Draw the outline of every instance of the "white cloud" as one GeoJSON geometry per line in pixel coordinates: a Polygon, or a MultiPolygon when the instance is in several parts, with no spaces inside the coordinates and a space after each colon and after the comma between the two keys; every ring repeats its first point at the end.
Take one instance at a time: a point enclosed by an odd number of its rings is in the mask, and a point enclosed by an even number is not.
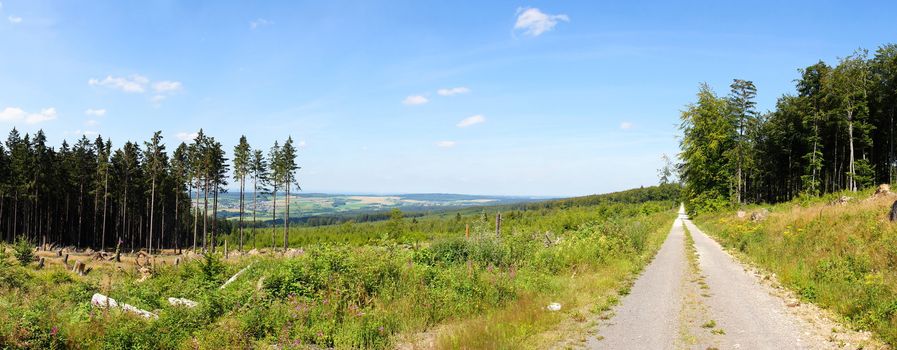
{"type": "Polygon", "coordinates": [[[9,16],[8,17],[8,21],[13,24],[18,24],[22,22],[23,21],[22,17],[20,17],[11,15],[9,16]]]}
{"type": "Polygon", "coordinates": [[[1,111],[0,112],[0,121],[4,122],[15,121],[23,120],[26,113],[21,109],[12,107],[8,107],[1,111]]]}
{"type": "Polygon", "coordinates": [[[96,120],[92,119],[85,121],[85,125],[90,126],[95,126],[99,124],[100,123],[96,120]]]}
{"type": "Polygon", "coordinates": [[[420,105],[428,103],[429,101],[427,98],[421,95],[413,95],[406,97],[402,102],[403,104],[408,105],[420,105]]]}
{"type": "Polygon", "coordinates": [[[630,122],[622,122],[620,125],[620,129],[624,130],[628,130],[633,128],[635,126],[630,122]]]}
{"type": "Polygon", "coordinates": [[[297,148],[305,148],[307,145],[306,141],[304,140],[300,140],[297,144],[297,148]]]}
{"type": "Polygon", "coordinates": [[[262,18],[258,18],[258,19],[250,21],[249,23],[251,29],[255,29],[261,26],[265,26],[271,24],[273,24],[273,22],[262,18]]]}
{"type": "Polygon", "coordinates": [[[195,139],[198,135],[199,134],[195,132],[193,133],[181,132],[176,134],[176,136],[179,140],[184,141],[191,141],[195,139]]]}
{"type": "Polygon", "coordinates": [[[95,109],[91,108],[84,111],[85,114],[89,116],[96,116],[100,117],[105,116],[107,110],[103,109],[95,109]]]}
{"type": "Polygon", "coordinates": [[[464,119],[460,121],[457,125],[457,126],[462,128],[467,127],[485,122],[486,120],[484,116],[480,115],[474,115],[472,116],[464,119]]]}
{"type": "Polygon", "coordinates": [[[436,142],[436,146],[442,148],[451,148],[455,146],[456,146],[457,142],[455,141],[451,141],[445,140],[447,141],[440,141],[436,142]]]}
{"type": "Polygon", "coordinates": [[[172,92],[178,91],[182,89],[182,83],[177,81],[160,81],[153,84],[153,90],[159,93],[172,92]]]}
{"type": "Polygon", "coordinates": [[[440,89],[436,92],[442,96],[451,96],[459,94],[465,94],[470,92],[470,89],[466,87],[456,87],[454,88],[446,88],[440,89]]]}
{"type": "Polygon", "coordinates": [[[102,80],[93,78],[88,80],[88,84],[92,86],[103,86],[120,90],[131,93],[142,93],[146,91],[146,86],[149,82],[148,78],[138,75],[133,75],[130,77],[118,77],[108,76],[102,80]]]}
{"type": "Polygon", "coordinates": [[[46,108],[37,113],[26,113],[23,109],[15,107],[8,107],[0,111],[0,122],[19,122],[23,121],[28,124],[35,124],[56,119],[58,115],[54,107],[46,108]]]}
{"type": "Polygon", "coordinates": [[[536,8],[518,8],[518,17],[514,27],[515,30],[523,30],[525,35],[538,36],[554,28],[559,21],[569,22],[569,18],[566,14],[550,15],[542,12],[536,8]]]}
{"type": "Polygon", "coordinates": [[[56,119],[57,115],[55,108],[50,108],[43,109],[40,113],[34,113],[30,114],[25,118],[25,122],[29,124],[34,124],[52,120],[56,119]]]}

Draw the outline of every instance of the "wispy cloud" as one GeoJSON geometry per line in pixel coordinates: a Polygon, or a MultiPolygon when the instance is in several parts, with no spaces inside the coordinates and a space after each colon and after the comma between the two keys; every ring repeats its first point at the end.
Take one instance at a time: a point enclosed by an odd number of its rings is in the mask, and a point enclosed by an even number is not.
{"type": "Polygon", "coordinates": [[[257,29],[258,27],[272,24],[274,23],[270,21],[263,18],[259,18],[249,22],[251,30],[252,29],[257,29]]]}
{"type": "Polygon", "coordinates": [[[456,87],[454,88],[445,88],[437,90],[437,93],[442,96],[451,96],[461,94],[465,94],[470,92],[470,89],[466,87],[456,87]]]}
{"type": "Polygon", "coordinates": [[[460,121],[457,125],[457,127],[459,127],[463,128],[482,123],[486,121],[486,118],[482,115],[474,115],[460,121]]]}
{"type": "Polygon", "coordinates": [[[88,84],[92,86],[101,86],[115,89],[130,93],[142,93],[146,91],[146,86],[149,82],[149,79],[140,75],[133,75],[129,77],[118,77],[108,76],[102,80],[100,79],[92,78],[88,80],[88,84]]]}
{"type": "Polygon", "coordinates": [[[628,130],[633,128],[634,127],[633,123],[626,121],[625,121],[620,124],[620,129],[624,130],[628,130]]]}
{"type": "Polygon", "coordinates": [[[100,117],[105,116],[105,115],[107,111],[104,109],[95,109],[92,108],[85,110],[85,114],[89,116],[96,116],[100,117]]]}
{"type": "Polygon", "coordinates": [[[425,96],[419,95],[410,95],[412,96],[407,96],[402,102],[403,104],[408,105],[420,105],[428,103],[429,101],[425,96]]]}
{"type": "Polygon", "coordinates": [[[451,148],[455,146],[456,146],[457,142],[455,141],[450,141],[446,140],[444,141],[440,141],[436,142],[436,146],[442,148],[451,148]]]}
{"type": "Polygon", "coordinates": [[[184,89],[183,84],[178,81],[165,80],[159,81],[152,81],[148,78],[139,74],[135,74],[127,77],[108,76],[102,79],[92,78],[88,80],[88,85],[93,86],[99,86],[122,91],[128,93],[142,94],[150,91],[155,94],[148,100],[157,105],[168,97],[184,89]]]}
{"type": "Polygon", "coordinates": [[[182,90],[182,83],[177,81],[160,81],[153,84],[153,90],[158,93],[166,93],[178,91],[182,90]]]}
{"type": "Polygon", "coordinates": [[[180,132],[175,135],[179,140],[184,141],[191,141],[195,139],[198,135],[199,134],[195,132],[191,133],[184,132],[180,132]]]}
{"type": "Polygon", "coordinates": [[[28,113],[22,109],[17,107],[8,107],[0,111],[0,122],[21,122],[23,121],[28,124],[35,124],[57,119],[57,113],[56,109],[52,107],[43,109],[37,113],[28,113]]]}
{"type": "Polygon", "coordinates": [[[559,21],[569,22],[569,18],[567,15],[563,14],[552,15],[544,13],[537,8],[518,8],[517,12],[518,14],[517,20],[514,27],[515,30],[522,30],[526,35],[533,36],[538,36],[553,29],[559,21]]]}
{"type": "Polygon", "coordinates": [[[23,22],[23,18],[18,16],[17,16],[12,15],[8,16],[8,21],[12,24],[19,24],[23,22]]]}
{"type": "Polygon", "coordinates": [[[95,126],[99,124],[100,123],[96,120],[92,119],[85,121],[85,125],[90,126],[95,126]]]}

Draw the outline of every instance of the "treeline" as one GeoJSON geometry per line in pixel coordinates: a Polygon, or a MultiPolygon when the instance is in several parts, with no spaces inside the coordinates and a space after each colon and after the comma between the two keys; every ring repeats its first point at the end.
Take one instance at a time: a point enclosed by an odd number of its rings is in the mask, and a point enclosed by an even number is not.
{"type": "MultiPolygon", "coordinates": [[[[238,226],[240,250],[243,245],[244,212],[249,201],[244,196],[249,182],[254,193],[266,192],[273,195],[275,201],[278,192],[282,193],[285,202],[284,219],[289,217],[289,197],[294,185],[298,188],[296,159],[297,151],[290,137],[281,146],[276,141],[266,154],[261,149],[251,149],[244,135],[235,148],[230,163],[220,142],[200,130],[190,143],[182,142],[168,155],[161,132],[156,132],[142,145],[129,141],[114,150],[111,140],[98,136],[92,141],[84,135],[71,146],[66,140],[57,148],[48,145],[43,131],[24,136],[12,128],[4,144],[0,144],[0,240],[11,242],[19,238],[42,244],[70,245],[104,250],[108,248],[156,251],[163,248],[215,249],[218,234],[231,232],[231,224],[218,218],[218,194],[225,192],[230,168],[240,190],[240,208],[238,226]]],[[[282,220],[285,246],[288,242],[289,220],[282,220]]],[[[252,206],[257,208],[257,198],[253,194],[252,206]]],[[[258,220],[253,209],[252,223],[258,220]]],[[[276,210],[270,219],[276,219],[276,210]]]]}
{"type": "Polygon", "coordinates": [[[755,103],[756,89],[751,81],[734,79],[729,95],[721,98],[706,84],[701,85],[696,102],[687,106],[682,115],[681,163],[679,169],[684,186],[684,195],[692,210],[705,211],[746,203],[786,201],[801,195],[811,196],[845,190],[854,191],[880,183],[893,183],[897,177],[897,157],[895,153],[895,115],[897,111],[897,44],[881,46],[871,57],[867,50],[857,50],[833,66],[821,61],[802,69],[796,81],[796,93],[779,97],[774,111],[763,113],[757,112],[755,103]]]}

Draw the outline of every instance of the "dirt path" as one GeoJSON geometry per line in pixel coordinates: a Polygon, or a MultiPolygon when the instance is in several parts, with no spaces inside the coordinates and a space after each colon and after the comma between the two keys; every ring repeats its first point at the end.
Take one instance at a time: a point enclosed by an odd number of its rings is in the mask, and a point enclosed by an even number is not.
{"type": "Polygon", "coordinates": [[[599,325],[597,335],[587,340],[586,347],[593,349],[830,349],[856,348],[862,344],[866,349],[878,347],[867,343],[850,343],[843,340],[868,339],[866,335],[846,330],[814,307],[805,305],[800,307],[793,301],[783,297],[786,293],[763,283],[759,277],[723,250],[719,244],[699,230],[680,209],[680,214],[656,257],[634,284],[629,295],[623,298],[613,315],[599,325]]]}

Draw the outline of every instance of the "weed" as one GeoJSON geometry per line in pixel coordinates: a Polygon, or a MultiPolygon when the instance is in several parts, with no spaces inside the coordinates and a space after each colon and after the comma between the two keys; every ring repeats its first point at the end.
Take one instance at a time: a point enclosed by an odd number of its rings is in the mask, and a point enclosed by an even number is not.
{"type": "Polygon", "coordinates": [[[712,328],[716,327],[716,323],[715,320],[710,320],[701,325],[702,328],[712,328]]]}

